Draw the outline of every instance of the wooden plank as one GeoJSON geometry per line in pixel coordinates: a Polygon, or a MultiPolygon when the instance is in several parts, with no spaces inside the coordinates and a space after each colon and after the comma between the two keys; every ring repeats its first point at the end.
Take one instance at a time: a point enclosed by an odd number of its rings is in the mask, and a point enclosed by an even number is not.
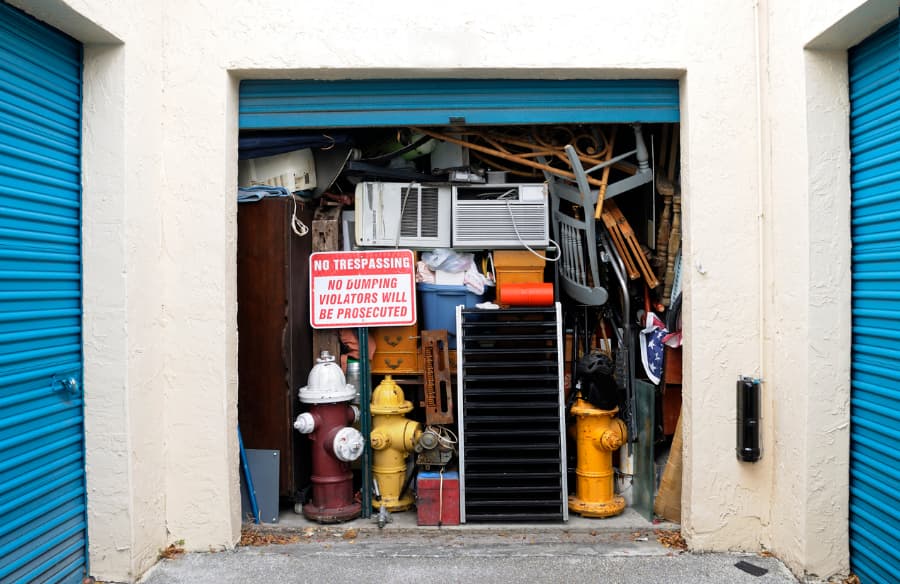
{"type": "MultiPolygon", "coordinates": [[[[311,229],[313,252],[337,251],[341,250],[341,239],[340,218],[343,207],[339,205],[320,206],[316,209],[313,219],[311,229]]],[[[338,329],[314,329],[313,334],[312,353],[314,360],[325,350],[336,356],[340,355],[340,343],[338,329]]]]}
{"type": "Polygon", "coordinates": [[[430,425],[449,424],[454,423],[452,379],[448,346],[448,334],[446,330],[422,330],[422,349],[425,381],[424,386],[426,423],[430,425]]]}
{"type": "Polygon", "coordinates": [[[679,416],[674,435],[668,460],[661,479],[657,495],[654,504],[654,513],[667,520],[677,523],[681,522],[682,461],[682,430],[681,417],[679,416]]]}

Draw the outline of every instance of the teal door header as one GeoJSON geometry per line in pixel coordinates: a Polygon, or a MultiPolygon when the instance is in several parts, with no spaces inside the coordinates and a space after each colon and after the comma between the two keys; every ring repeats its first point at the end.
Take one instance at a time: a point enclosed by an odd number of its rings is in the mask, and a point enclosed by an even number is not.
{"type": "Polygon", "coordinates": [[[321,128],[459,124],[476,125],[576,123],[678,122],[679,118],[678,82],[674,80],[495,80],[428,79],[424,80],[343,80],[339,81],[245,80],[240,85],[239,125],[241,129],[321,128]]]}

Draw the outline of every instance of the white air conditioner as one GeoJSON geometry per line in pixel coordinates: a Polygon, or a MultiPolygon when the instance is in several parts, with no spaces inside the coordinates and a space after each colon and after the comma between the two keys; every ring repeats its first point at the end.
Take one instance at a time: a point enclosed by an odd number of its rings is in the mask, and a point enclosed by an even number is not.
{"type": "Polygon", "coordinates": [[[356,243],[360,246],[419,248],[450,247],[451,190],[448,185],[423,185],[411,183],[362,182],[356,185],[355,198],[355,223],[356,243]]]}
{"type": "Polygon", "coordinates": [[[238,186],[266,185],[283,187],[292,192],[309,190],[314,189],[317,185],[314,156],[311,149],[302,149],[296,151],[265,157],[244,160],[240,160],[238,164],[238,186]]]}
{"type": "Polygon", "coordinates": [[[549,243],[548,192],[546,183],[524,183],[520,184],[501,184],[461,185],[453,187],[453,231],[452,244],[453,248],[487,249],[502,248],[547,247],[549,243]]]}

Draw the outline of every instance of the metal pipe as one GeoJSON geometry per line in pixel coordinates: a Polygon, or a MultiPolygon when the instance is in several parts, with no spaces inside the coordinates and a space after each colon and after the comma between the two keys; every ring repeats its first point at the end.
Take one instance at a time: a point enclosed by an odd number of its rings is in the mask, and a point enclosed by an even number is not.
{"type": "Polygon", "coordinates": [[[636,423],[634,418],[633,395],[632,381],[634,377],[633,350],[633,340],[631,332],[630,309],[630,300],[624,264],[616,252],[605,233],[601,232],[599,236],[605,251],[610,258],[610,263],[622,290],[623,302],[623,330],[624,344],[628,366],[628,373],[625,383],[626,399],[628,403],[627,412],[625,412],[626,422],[630,441],[636,438],[636,423]]]}
{"type": "Polygon", "coordinates": [[[368,327],[360,327],[357,331],[359,351],[360,375],[360,426],[364,439],[365,444],[361,464],[362,480],[361,484],[362,506],[362,517],[367,518],[371,517],[372,509],[372,494],[371,490],[372,480],[371,472],[372,450],[370,441],[371,429],[370,405],[371,399],[371,371],[369,359],[368,338],[368,327]]]}
{"type": "Polygon", "coordinates": [[[241,462],[244,474],[246,486],[254,519],[254,523],[260,524],[260,514],[258,504],[247,457],[242,438],[240,428],[238,425],[237,432],[241,462]]]}

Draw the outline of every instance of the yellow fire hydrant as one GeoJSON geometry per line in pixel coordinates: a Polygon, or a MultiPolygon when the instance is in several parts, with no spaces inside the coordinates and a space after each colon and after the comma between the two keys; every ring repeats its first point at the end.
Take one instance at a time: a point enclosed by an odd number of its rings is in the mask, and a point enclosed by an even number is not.
{"type": "Polygon", "coordinates": [[[568,504],[571,511],[586,517],[607,517],[616,515],[622,512],[625,506],[624,498],[615,494],[612,461],[612,453],[623,445],[627,436],[626,426],[623,421],[615,417],[619,409],[602,410],[579,398],[571,408],[572,414],[576,416],[576,436],[577,458],[575,495],[570,496],[568,504]]]}
{"type": "Polygon", "coordinates": [[[371,445],[374,451],[372,470],[380,493],[380,500],[373,501],[373,507],[378,511],[383,503],[387,511],[393,512],[406,510],[413,505],[414,500],[411,495],[402,493],[407,469],[407,460],[422,432],[421,423],[407,419],[403,415],[413,410],[413,404],[405,398],[402,390],[388,374],[373,392],[370,410],[373,420],[373,429],[371,433],[371,445]]]}

